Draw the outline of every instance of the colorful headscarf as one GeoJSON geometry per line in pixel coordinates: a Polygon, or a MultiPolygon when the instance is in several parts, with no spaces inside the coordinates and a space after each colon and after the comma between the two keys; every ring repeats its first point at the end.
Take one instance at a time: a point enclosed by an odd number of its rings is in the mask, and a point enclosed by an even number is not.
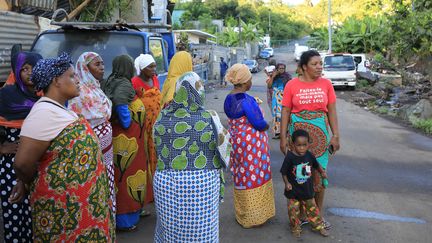
{"type": "Polygon", "coordinates": [[[27,116],[34,104],[38,99],[39,97],[35,95],[35,93],[28,90],[23,81],[20,74],[22,68],[26,63],[34,67],[38,60],[42,59],[42,56],[40,54],[29,52],[21,52],[14,56],[14,68],[15,80],[16,80],[14,85],[8,85],[0,89],[0,116],[2,116],[8,120],[14,120],[23,119],[27,116]]]}
{"type": "Polygon", "coordinates": [[[74,98],[69,101],[69,107],[78,114],[82,114],[90,123],[94,127],[98,125],[103,121],[109,120],[111,116],[112,103],[110,99],[104,93],[101,88],[100,83],[90,72],[88,66],[95,58],[100,57],[99,54],[92,52],[84,52],[79,58],[76,64],[75,71],[80,81],[80,95],[74,98]]]}
{"type": "Polygon", "coordinates": [[[34,84],[36,91],[40,91],[46,88],[50,85],[54,78],[58,77],[65,73],[69,69],[73,63],[70,57],[67,53],[62,53],[59,57],[55,58],[42,59],[38,61],[36,65],[34,66],[32,71],[31,80],[34,84]]]}
{"type": "Polygon", "coordinates": [[[141,55],[137,57],[134,62],[137,75],[140,75],[142,69],[146,68],[148,66],[153,63],[155,63],[155,61],[152,55],[148,54],[139,54],[141,55]]]}
{"type": "Polygon", "coordinates": [[[230,82],[234,85],[246,83],[252,78],[252,74],[250,72],[248,67],[244,64],[235,64],[229,69],[224,79],[230,82]]]}
{"type": "Polygon", "coordinates": [[[176,81],[178,80],[181,75],[187,72],[191,72],[193,69],[192,62],[192,58],[189,53],[184,51],[180,51],[175,54],[171,60],[170,65],[168,70],[168,74],[167,78],[164,83],[162,90],[162,94],[161,105],[163,107],[169,103],[173,98],[176,85],[176,81]]]}

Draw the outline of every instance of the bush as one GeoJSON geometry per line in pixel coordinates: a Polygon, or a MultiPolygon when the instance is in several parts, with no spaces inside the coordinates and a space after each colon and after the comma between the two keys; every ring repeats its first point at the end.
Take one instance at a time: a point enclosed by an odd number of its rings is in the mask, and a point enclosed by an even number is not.
{"type": "Polygon", "coordinates": [[[432,119],[418,119],[413,122],[413,126],[423,131],[427,134],[432,134],[432,119]]]}

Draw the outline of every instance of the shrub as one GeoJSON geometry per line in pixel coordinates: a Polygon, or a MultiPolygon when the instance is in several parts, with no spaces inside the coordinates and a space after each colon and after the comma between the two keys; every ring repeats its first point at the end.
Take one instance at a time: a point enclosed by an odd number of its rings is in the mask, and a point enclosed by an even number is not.
{"type": "Polygon", "coordinates": [[[419,129],[423,131],[427,134],[432,134],[432,119],[418,119],[412,122],[414,127],[419,129]]]}

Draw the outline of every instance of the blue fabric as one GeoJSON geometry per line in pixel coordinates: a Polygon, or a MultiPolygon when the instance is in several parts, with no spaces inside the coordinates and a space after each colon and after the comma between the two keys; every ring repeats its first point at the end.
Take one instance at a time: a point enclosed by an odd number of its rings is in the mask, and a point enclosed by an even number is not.
{"type": "Polygon", "coordinates": [[[255,99],[251,96],[245,93],[238,93],[236,94],[230,94],[226,97],[224,105],[224,110],[227,116],[231,119],[236,119],[245,116],[255,129],[262,131],[266,128],[268,124],[264,119],[263,115],[259,106],[255,99]]]}
{"type": "Polygon", "coordinates": [[[123,104],[121,105],[117,105],[115,106],[115,110],[119,119],[120,124],[124,129],[128,129],[131,124],[132,121],[130,112],[127,104],[123,104]]]}
{"type": "Polygon", "coordinates": [[[64,73],[70,68],[71,68],[73,63],[70,57],[67,53],[63,53],[58,57],[56,58],[40,59],[34,67],[32,71],[31,80],[34,84],[36,91],[40,91],[44,89],[49,86],[54,78],[60,76],[64,73]]]}
{"type": "Polygon", "coordinates": [[[215,243],[219,242],[219,198],[220,178],[218,170],[197,170],[195,171],[156,171],[153,188],[155,197],[155,206],[157,215],[157,219],[154,238],[154,243],[160,243],[173,242],[178,243],[201,242],[210,242],[215,243]]]}
{"type": "Polygon", "coordinates": [[[121,214],[117,214],[116,217],[116,226],[117,228],[126,229],[131,227],[137,225],[138,222],[140,217],[140,212],[141,210],[138,211],[133,213],[121,214]]]}

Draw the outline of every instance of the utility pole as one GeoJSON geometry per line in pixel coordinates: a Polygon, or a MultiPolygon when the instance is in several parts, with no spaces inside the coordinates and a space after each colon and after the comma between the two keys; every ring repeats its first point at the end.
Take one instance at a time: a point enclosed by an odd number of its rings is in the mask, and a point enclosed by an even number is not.
{"type": "Polygon", "coordinates": [[[268,24],[269,22],[268,29],[268,33],[270,37],[271,25],[271,19],[270,10],[269,8],[268,19],[268,24]]]}
{"type": "Polygon", "coordinates": [[[331,0],[328,0],[328,32],[329,38],[328,53],[331,53],[332,51],[332,27],[331,10],[331,0]]]}

